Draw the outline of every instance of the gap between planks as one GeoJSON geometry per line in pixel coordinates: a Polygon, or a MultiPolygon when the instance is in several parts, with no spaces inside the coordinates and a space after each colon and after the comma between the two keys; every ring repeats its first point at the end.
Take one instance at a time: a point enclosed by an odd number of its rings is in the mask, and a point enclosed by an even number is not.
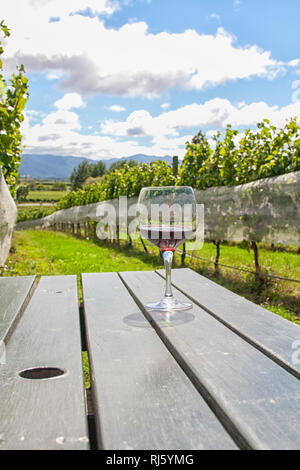
{"type": "MultiPolygon", "coordinates": [[[[196,299],[177,285],[172,282],[172,286],[182,293],[194,303],[204,310],[219,322],[232,331],[244,340],[249,344],[262,353],[278,365],[294,376],[298,379],[300,379],[300,372],[299,372],[293,368],[286,362],[282,359],[271,352],[271,351],[264,347],[264,345],[260,344],[227,322],[218,315],[201,303],[196,299]]],[[[154,272],[163,279],[165,279],[164,275],[163,275],[157,271],[154,272]]]]}
{"type": "MultiPolygon", "coordinates": [[[[252,447],[248,441],[231,420],[218,403],[212,396],[194,372],[188,365],[184,359],[159,327],[155,323],[147,311],[143,304],[134,293],[124,279],[117,273],[121,281],[151,326],[158,335],[170,353],[184,372],[199,393],[233,440],[241,450],[252,450],[252,447]]],[[[162,277],[156,272],[154,272],[160,277],[162,277]]]]}

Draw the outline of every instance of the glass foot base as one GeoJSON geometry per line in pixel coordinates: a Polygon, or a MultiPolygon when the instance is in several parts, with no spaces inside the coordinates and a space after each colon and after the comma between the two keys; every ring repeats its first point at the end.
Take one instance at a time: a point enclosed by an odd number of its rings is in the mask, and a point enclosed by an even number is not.
{"type": "Polygon", "coordinates": [[[147,304],[146,308],[150,310],[166,311],[170,311],[187,310],[192,308],[192,304],[180,302],[172,297],[164,297],[160,302],[147,304]]]}

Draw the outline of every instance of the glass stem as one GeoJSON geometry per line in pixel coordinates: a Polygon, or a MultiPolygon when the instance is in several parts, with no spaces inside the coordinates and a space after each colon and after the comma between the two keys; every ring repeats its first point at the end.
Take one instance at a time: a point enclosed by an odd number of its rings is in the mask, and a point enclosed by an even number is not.
{"type": "Polygon", "coordinates": [[[167,298],[173,297],[171,282],[171,271],[173,256],[173,251],[164,251],[163,253],[163,257],[165,269],[166,277],[166,284],[165,297],[169,297],[167,298]]]}

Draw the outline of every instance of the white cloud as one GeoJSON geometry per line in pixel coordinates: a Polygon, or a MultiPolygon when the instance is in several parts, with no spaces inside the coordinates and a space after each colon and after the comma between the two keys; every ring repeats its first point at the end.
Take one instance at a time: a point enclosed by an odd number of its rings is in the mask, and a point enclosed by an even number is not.
{"type": "Polygon", "coordinates": [[[288,65],[292,67],[298,67],[296,66],[300,65],[300,59],[298,58],[299,59],[294,59],[288,62],[288,65]]]}
{"type": "Polygon", "coordinates": [[[255,77],[263,77],[272,78],[282,70],[284,65],[272,58],[270,51],[261,50],[255,45],[241,47],[237,45],[235,37],[220,27],[215,35],[200,34],[194,30],[187,30],[181,33],[173,33],[163,32],[156,34],[149,33],[146,22],[138,22],[126,24],[118,29],[106,28],[104,22],[96,16],[92,18],[75,13],[88,7],[95,13],[111,13],[114,8],[114,3],[102,0],[74,0],[70,1],[46,0],[11,0],[1,5],[1,15],[13,32],[5,47],[5,65],[10,72],[18,64],[23,63],[28,72],[43,72],[51,79],[60,77],[60,85],[63,89],[84,95],[102,93],[130,96],[144,95],[150,97],[156,96],[176,86],[199,90],[234,80],[255,77]],[[60,21],[48,22],[52,17],[58,17],[60,21]]]}
{"type": "Polygon", "coordinates": [[[66,110],[59,110],[49,114],[43,119],[42,124],[47,130],[55,132],[62,132],[72,130],[81,130],[81,125],[80,125],[78,116],[75,112],[71,112],[66,110]]]}
{"type": "Polygon", "coordinates": [[[177,136],[180,129],[196,127],[203,127],[209,125],[216,127],[221,127],[230,114],[235,109],[228,100],[217,98],[202,104],[190,104],[171,111],[165,112],[156,117],[152,117],[148,111],[144,110],[135,111],[129,115],[126,121],[114,121],[108,120],[101,124],[101,130],[103,134],[120,136],[124,137],[130,135],[140,136],[144,135],[151,136],[162,135],[177,136]]]}
{"type": "Polygon", "coordinates": [[[122,112],[126,110],[127,109],[122,106],[118,105],[112,105],[108,107],[107,108],[107,109],[113,112],[122,112]]]}
{"type": "Polygon", "coordinates": [[[219,15],[215,13],[212,13],[206,16],[208,17],[205,18],[210,19],[214,19],[218,21],[219,23],[221,22],[221,18],[220,15],[219,15]]]}
{"type": "Polygon", "coordinates": [[[210,126],[214,128],[225,128],[227,124],[231,124],[236,127],[245,126],[253,126],[267,117],[275,125],[283,125],[286,120],[292,117],[300,116],[300,101],[288,105],[281,108],[278,106],[270,106],[264,102],[256,102],[249,104],[241,101],[236,107],[227,99],[216,98],[201,104],[192,104],[184,106],[175,110],[163,113],[156,117],[152,117],[148,111],[144,110],[135,111],[129,115],[126,121],[114,121],[108,120],[101,124],[101,128],[102,134],[118,136],[122,137],[129,136],[133,136],[137,137],[142,136],[179,136],[179,129],[204,128],[210,126]]]}
{"type": "MultiPolygon", "coordinates": [[[[168,154],[178,154],[178,145],[184,145],[187,139],[182,138],[175,140],[169,140],[163,137],[154,139],[151,146],[143,145],[134,140],[129,138],[125,141],[120,141],[114,137],[91,134],[85,135],[79,133],[77,128],[78,124],[76,118],[67,120],[66,118],[64,123],[61,115],[59,119],[52,113],[43,122],[41,125],[35,125],[31,127],[27,118],[23,124],[24,143],[26,146],[26,152],[38,154],[47,154],[85,156],[95,159],[101,159],[110,158],[113,156],[130,156],[139,153],[162,156],[168,154]]],[[[183,149],[180,153],[184,154],[183,149]]]]}
{"type": "Polygon", "coordinates": [[[23,143],[25,144],[26,150],[31,149],[36,149],[45,146],[50,146],[59,144],[63,153],[68,145],[68,139],[71,134],[79,132],[81,128],[78,116],[76,113],[65,110],[60,110],[52,112],[42,119],[41,123],[31,125],[32,116],[37,114],[32,110],[24,113],[25,118],[22,124],[23,143]]]}
{"type": "Polygon", "coordinates": [[[69,93],[64,95],[61,99],[55,102],[54,105],[59,109],[64,110],[68,110],[74,108],[80,108],[84,106],[84,103],[81,96],[77,93],[69,93]]]}
{"type": "Polygon", "coordinates": [[[129,135],[126,140],[119,139],[115,136],[105,135],[97,135],[89,125],[89,134],[81,134],[81,126],[77,113],[60,109],[47,115],[38,125],[31,121],[29,114],[34,115],[35,112],[25,113],[25,119],[22,125],[23,143],[26,147],[26,153],[64,155],[85,156],[96,159],[101,159],[110,158],[113,156],[129,156],[139,153],[162,156],[168,154],[184,154],[185,142],[193,136],[188,135],[184,137],[177,137],[170,139],[163,135],[157,134],[152,140],[150,146],[142,144],[136,139],[129,135]]]}
{"type": "Polygon", "coordinates": [[[212,136],[220,129],[225,128],[227,124],[232,124],[234,128],[254,126],[265,118],[269,118],[272,124],[279,126],[283,125],[290,117],[300,116],[300,101],[282,107],[276,106],[271,106],[264,102],[256,102],[248,104],[241,102],[236,106],[226,99],[216,98],[201,104],[193,103],[172,111],[164,112],[158,116],[154,117],[146,110],[137,110],[130,114],[125,121],[107,121],[101,125],[101,135],[90,134],[84,135],[80,133],[81,127],[78,116],[75,112],[59,109],[45,117],[40,124],[31,125],[27,115],[22,130],[27,153],[51,153],[63,155],[87,156],[91,158],[109,158],[113,156],[128,156],[138,153],[161,155],[178,155],[182,157],[185,153],[185,141],[190,141],[195,133],[195,128],[204,130],[212,143],[212,136]],[[150,137],[150,145],[144,145],[142,137],[150,137]],[[180,135],[183,131],[185,135],[180,135]]]}
{"type": "Polygon", "coordinates": [[[133,137],[146,136],[153,136],[159,134],[165,135],[169,133],[165,131],[163,133],[161,128],[159,130],[159,125],[158,118],[153,118],[149,112],[145,110],[138,110],[131,113],[125,121],[119,121],[107,120],[100,126],[102,134],[113,135],[123,137],[129,136],[133,137]]]}
{"type": "Polygon", "coordinates": [[[170,106],[170,104],[168,103],[162,103],[161,106],[162,110],[163,108],[164,110],[169,108],[170,106]]]}
{"type": "Polygon", "coordinates": [[[71,15],[82,12],[88,9],[93,15],[102,14],[110,15],[119,7],[117,1],[105,0],[74,0],[70,1],[52,0],[10,0],[7,5],[2,5],[2,18],[11,25],[13,21],[19,24],[26,18],[26,22],[30,22],[31,24],[48,21],[52,18],[59,19],[61,20],[71,15]]]}
{"type": "Polygon", "coordinates": [[[62,73],[58,72],[49,72],[51,73],[47,73],[46,78],[49,80],[57,80],[62,78],[62,73]]]}

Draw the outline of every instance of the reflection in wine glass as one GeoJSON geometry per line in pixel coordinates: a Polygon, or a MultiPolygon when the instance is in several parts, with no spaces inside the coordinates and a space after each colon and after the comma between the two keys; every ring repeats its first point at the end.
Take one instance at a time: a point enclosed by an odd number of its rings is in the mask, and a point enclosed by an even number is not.
{"type": "Polygon", "coordinates": [[[183,186],[171,187],[155,187],[143,188],[140,193],[137,207],[139,222],[139,227],[140,235],[148,240],[160,249],[163,257],[166,273],[166,286],[164,298],[158,302],[146,305],[147,309],[162,311],[187,310],[193,306],[189,303],[180,302],[173,297],[171,282],[171,269],[174,251],[183,243],[187,240],[195,236],[198,224],[197,217],[196,203],[194,193],[191,187],[183,186]]]}

